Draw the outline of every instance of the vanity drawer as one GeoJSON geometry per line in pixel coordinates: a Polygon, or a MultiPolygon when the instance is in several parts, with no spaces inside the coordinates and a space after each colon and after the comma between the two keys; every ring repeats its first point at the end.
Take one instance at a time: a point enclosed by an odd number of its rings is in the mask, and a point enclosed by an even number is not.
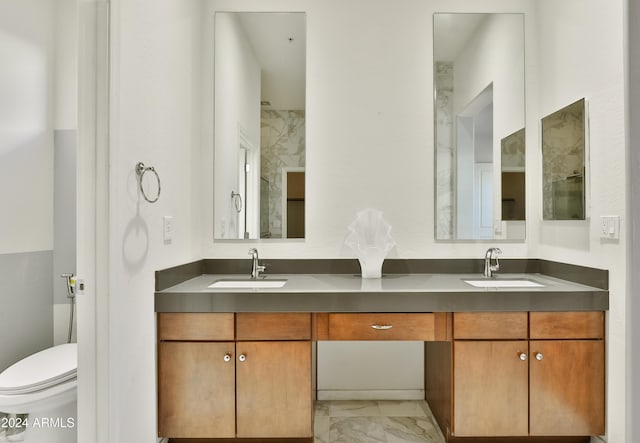
{"type": "Polygon", "coordinates": [[[328,335],[329,340],[404,340],[431,341],[435,340],[435,316],[431,313],[421,313],[417,314],[411,313],[382,313],[344,314],[336,313],[329,315],[328,335]]]}
{"type": "Polygon", "coordinates": [[[530,312],[530,339],[604,339],[604,313],[601,311],[591,311],[589,312],[530,312]]]}
{"type": "Polygon", "coordinates": [[[238,313],[236,316],[236,336],[238,341],[255,340],[311,340],[311,313],[238,313]]]}
{"type": "Polygon", "coordinates": [[[234,340],[234,313],[157,313],[158,340],[165,341],[227,341],[234,340]]]}
{"type": "Polygon", "coordinates": [[[528,339],[528,323],[527,312],[457,312],[453,314],[453,335],[454,339],[528,339]]]}

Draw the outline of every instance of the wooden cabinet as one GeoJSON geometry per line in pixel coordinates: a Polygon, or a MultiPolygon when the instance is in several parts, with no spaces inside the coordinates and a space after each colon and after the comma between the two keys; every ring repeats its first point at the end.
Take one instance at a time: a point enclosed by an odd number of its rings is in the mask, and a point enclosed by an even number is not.
{"type": "Polygon", "coordinates": [[[425,340],[425,385],[426,397],[448,441],[473,437],[489,440],[499,437],[533,438],[603,435],[605,413],[604,312],[511,312],[475,313],[381,313],[273,314],[269,313],[205,314],[158,314],[158,431],[160,437],[204,439],[311,439],[313,435],[312,372],[312,340],[425,340]]]}
{"type": "Polygon", "coordinates": [[[462,312],[453,314],[454,329],[453,334],[454,339],[467,339],[471,340],[492,339],[528,339],[528,316],[526,312],[484,312],[474,313],[462,312]]]}
{"type": "Polygon", "coordinates": [[[225,359],[225,355],[234,356],[235,343],[231,342],[223,343],[197,342],[160,342],[158,349],[158,435],[180,438],[235,437],[235,365],[232,357],[225,359]]]}
{"type": "Polygon", "coordinates": [[[328,339],[333,340],[402,340],[433,341],[436,335],[435,326],[435,315],[431,313],[359,313],[355,314],[339,313],[333,313],[328,315],[328,339]]]}
{"type": "Polygon", "coordinates": [[[516,436],[579,436],[600,435],[604,433],[604,380],[604,342],[600,340],[557,340],[506,341],[455,341],[454,346],[454,357],[453,434],[458,437],[470,436],[485,437],[516,436]]]}
{"type": "Polygon", "coordinates": [[[526,312],[503,312],[498,313],[453,313],[454,404],[453,427],[456,436],[528,436],[528,316],[526,312]]]}
{"type": "Polygon", "coordinates": [[[256,438],[268,438],[307,437],[313,435],[312,425],[311,358],[311,343],[303,341],[283,341],[281,342],[245,342],[237,344],[237,351],[239,356],[245,355],[244,361],[238,361],[236,370],[237,432],[237,437],[256,438]]]}
{"type": "Polygon", "coordinates": [[[451,339],[450,335],[451,313],[440,312],[436,313],[317,313],[313,315],[313,340],[371,340],[382,341],[389,340],[400,341],[404,340],[415,341],[447,341],[451,339]]]}
{"type": "Polygon", "coordinates": [[[236,339],[239,341],[262,340],[310,340],[311,336],[311,315],[303,313],[265,314],[258,313],[238,313],[236,316],[236,339]]]}
{"type": "Polygon", "coordinates": [[[158,432],[160,437],[183,438],[307,438],[313,436],[311,377],[311,314],[235,314],[212,314],[182,314],[158,314],[158,432]]]}
{"type": "Polygon", "coordinates": [[[577,435],[604,435],[605,397],[604,312],[531,312],[530,319],[530,434],[538,436],[552,435],[556,436],[577,435]]]}
{"type": "Polygon", "coordinates": [[[527,333],[527,313],[455,313],[453,317],[453,417],[451,434],[457,437],[544,436],[579,436],[600,435],[604,433],[604,320],[602,312],[544,313],[529,313],[527,333]]]}
{"type": "Polygon", "coordinates": [[[158,432],[160,436],[189,438],[220,437],[235,437],[235,370],[234,315],[214,313],[174,313],[157,315],[158,341],[158,432]]]}
{"type": "Polygon", "coordinates": [[[162,313],[157,316],[158,339],[162,341],[178,341],[182,340],[201,341],[233,341],[235,336],[234,327],[234,314],[226,313],[180,313],[162,314],[162,313]]]}
{"type": "Polygon", "coordinates": [[[528,345],[527,341],[462,341],[454,343],[454,412],[453,427],[456,436],[494,436],[522,436],[528,434],[528,362],[521,360],[520,355],[527,353],[528,345]]]}
{"type": "Polygon", "coordinates": [[[602,435],[604,431],[604,343],[600,340],[552,340],[548,341],[530,341],[530,434],[538,436],[552,435],[557,436],[588,435],[602,435]]]}

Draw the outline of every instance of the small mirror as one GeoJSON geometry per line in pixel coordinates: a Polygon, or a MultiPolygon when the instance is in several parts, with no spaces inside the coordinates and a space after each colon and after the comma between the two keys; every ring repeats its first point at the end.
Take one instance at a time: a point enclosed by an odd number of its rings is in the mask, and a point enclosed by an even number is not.
{"type": "MultiPolygon", "coordinates": [[[[511,165],[501,168],[503,145],[509,145],[504,149],[512,149],[515,143],[510,137],[524,127],[524,14],[436,13],[434,17],[435,156],[436,174],[435,227],[437,240],[524,239],[524,162],[516,172],[511,165]],[[517,199],[516,203],[510,204],[504,200],[517,199]],[[521,190],[511,189],[512,186],[522,186],[521,190]],[[514,208],[515,204],[521,206],[521,211],[514,208]]],[[[524,130],[519,150],[524,159],[524,130]]]]}
{"type": "Polygon", "coordinates": [[[214,239],[305,238],[305,158],[306,22],[304,13],[254,12],[216,12],[215,17],[214,68],[215,130],[214,164],[214,239]]]}
{"type": "Polygon", "coordinates": [[[586,112],[585,100],[581,99],[547,116],[542,119],[543,190],[543,220],[585,220],[585,116],[586,112]]]}

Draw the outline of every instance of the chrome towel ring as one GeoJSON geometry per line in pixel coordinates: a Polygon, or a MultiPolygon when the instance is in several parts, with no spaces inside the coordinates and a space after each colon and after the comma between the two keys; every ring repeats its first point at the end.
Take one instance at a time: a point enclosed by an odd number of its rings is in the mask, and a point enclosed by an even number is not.
{"type": "Polygon", "coordinates": [[[135,169],[138,177],[139,188],[145,200],[150,203],[155,203],[159,198],[161,190],[161,183],[160,178],[157,172],[153,166],[146,167],[142,162],[138,162],[135,169]],[[158,186],[157,194],[154,199],[150,199],[147,195],[144,189],[142,182],[144,175],[148,171],[153,172],[156,178],[158,186]]]}
{"type": "Polygon", "coordinates": [[[234,205],[237,212],[240,213],[242,210],[242,204],[243,206],[242,198],[241,194],[234,191],[231,192],[231,197],[234,201],[234,205]]]}

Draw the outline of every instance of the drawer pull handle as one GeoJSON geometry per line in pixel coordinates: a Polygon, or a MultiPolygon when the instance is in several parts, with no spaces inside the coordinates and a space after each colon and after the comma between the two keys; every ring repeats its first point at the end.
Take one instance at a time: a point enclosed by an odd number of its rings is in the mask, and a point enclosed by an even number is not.
{"type": "Polygon", "coordinates": [[[375,324],[370,327],[376,330],[389,330],[393,328],[393,325],[377,325],[375,324]]]}
{"type": "Polygon", "coordinates": [[[538,352],[537,354],[536,352],[535,358],[539,361],[541,361],[543,358],[543,354],[538,352]]]}
{"type": "Polygon", "coordinates": [[[226,353],[224,357],[223,358],[224,362],[230,362],[231,360],[231,353],[226,353]]]}
{"type": "Polygon", "coordinates": [[[519,356],[520,360],[525,361],[527,360],[527,354],[525,353],[520,353],[519,356]]]}
{"type": "Polygon", "coordinates": [[[240,354],[238,358],[240,362],[244,362],[246,360],[246,356],[244,354],[240,354]]]}

